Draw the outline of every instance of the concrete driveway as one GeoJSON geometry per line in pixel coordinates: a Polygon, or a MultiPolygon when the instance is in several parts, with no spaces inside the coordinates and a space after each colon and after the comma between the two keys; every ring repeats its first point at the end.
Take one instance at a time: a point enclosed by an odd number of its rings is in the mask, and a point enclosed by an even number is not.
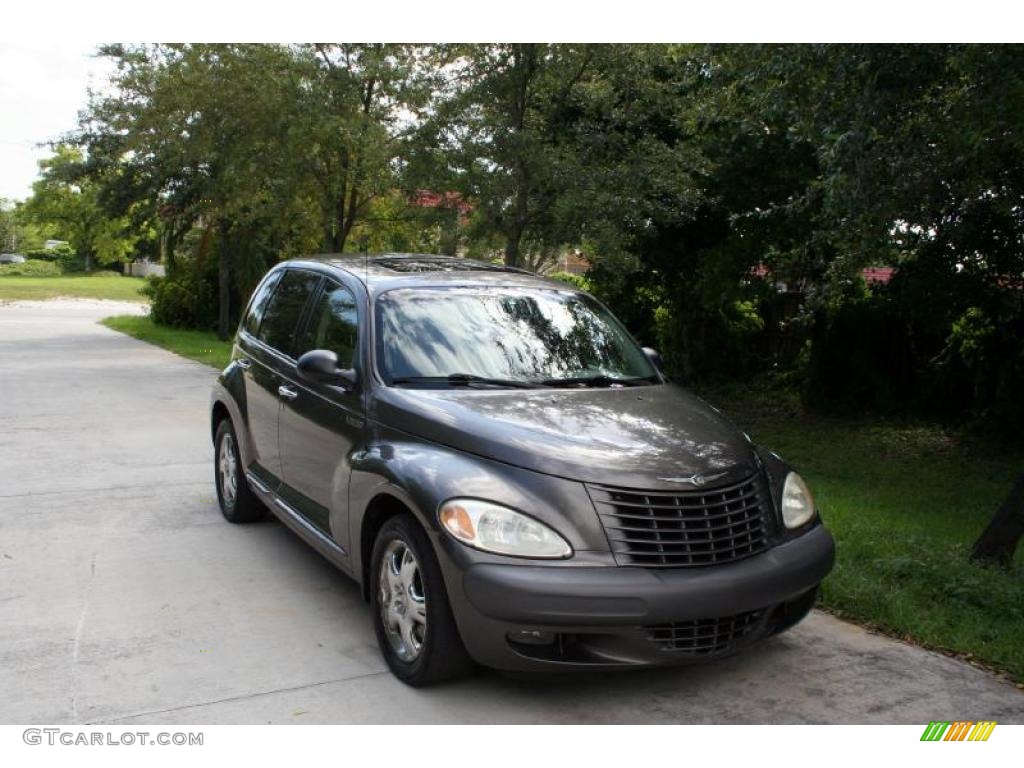
{"type": "Polygon", "coordinates": [[[108,302],[58,301],[0,305],[0,723],[298,723],[399,722],[426,723],[760,723],[764,722],[915,723],[958,718],[1024,723],[1024,693],[967,665],[884,638],[817,612],[795,630],[743,655],[705,667],[525,682],[485,672],[460,683],[425,691],[406,688],[387,673],[375,645],[369,614],[354,585],[277,522],[234,527],[223,520],[216,506],[206,402],[213,370],[98,326],[97,318],[140,308],[108,302]]]}

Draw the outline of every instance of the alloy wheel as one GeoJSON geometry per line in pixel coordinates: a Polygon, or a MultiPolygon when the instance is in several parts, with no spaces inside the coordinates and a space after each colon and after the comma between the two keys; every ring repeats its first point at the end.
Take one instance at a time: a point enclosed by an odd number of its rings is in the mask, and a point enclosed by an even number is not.
{"type": "Polygon", "coordinates": [[[426,599],[420,568],[412,549],[402,539],[393,539],[387,546],[381,561],[379,577],[379,602],[382,621],[386,636],[393,651],[398,658],[407,663],[416,660],[422,651],[427,622],[426,599]]]}
{"type": "Polygon", "coordinates": [[[227,509],[232,509],[236,500],[238,488],[238,463],[235,452],[233,436],[227,433],[221,441],[218,462],[218,470],[222,499],[227,509]]]}

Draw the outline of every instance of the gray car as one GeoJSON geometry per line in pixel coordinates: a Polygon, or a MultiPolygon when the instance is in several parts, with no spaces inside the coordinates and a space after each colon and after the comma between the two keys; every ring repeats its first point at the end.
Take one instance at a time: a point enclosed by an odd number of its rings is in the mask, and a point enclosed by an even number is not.
{"type": "Polygon", "coordinates": [[[268,510],[360,585],[372,611],[381,652],[394,674],[409,684],[422,685],[458,676],[478,664],[509,671],[623,668],[704,661],[732,653],[798,623],[812,607],[819,584],[833,566],[834,548],[805,483],[781,458],[757,447],[716,410],[663,376],[656,353],[642,349],[600,302],[566,284],[504,267],[451,257],[388,254],[371,256],[327,256],[285,262],[271,269],[255,291],[236,334],[232,361],[219,377],[210,402],[217,492],[223,514],[230,522],[254,521],[268,510]]]}

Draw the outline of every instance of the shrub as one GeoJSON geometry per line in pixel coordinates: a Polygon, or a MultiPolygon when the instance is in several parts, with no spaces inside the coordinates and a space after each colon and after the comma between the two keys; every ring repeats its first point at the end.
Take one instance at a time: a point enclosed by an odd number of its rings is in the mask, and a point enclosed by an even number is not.
{"type": "Polygon", "coordinates": [[[56,260],[60,270],[64,273],[73,273],[85,271],[85,259],[74,251],[66,246],[61,246],[56,260]]]}
{"type": "Polygon", "coordinates": [[[847,303],[830,313],[822,312],[815,318],[804,396],[805,405],[820,412],[844,416],[852,416],[870,412],[892,414],[912,406],[917,382],[912,338],[905,321],[885,298],[868,298],[847,303]]]}
{"type": "Polygon", "coordinates": [[[0,265],[0,275],[9,276],[43,277],[58,276],[61,274],[59,267],[51,261],[46,261],[35,259],[29,259],[22,263],[0,265]]]}
{"type": "Polygon", "coordinates": [[[548,274],[547,277],[570,284],[582,291],[591,292],[592,288],[590,282],[586,276],[561,271],[548,274]]]}
{"type": "Polygon", "coordinates": [[[27,259],[34,260],[52,262],[56,262],[61,249],[56,249],[35,248],[28,249],[23,252],[27,259]]]}
{"type": "Polygon", "coordinates": [[[25,254],[27,259],[55,263],[62,272],[79,272],[84,271],[85,264],[84,259],[79,257],[71,246],[67,244],[62,244],[50,249],[42,248],[30,249],[25,254]]]}
{"type": "Polygon", "coordinates": [[[182,328],[210,329],[216,325],[217,300],[208,281],[199,279],[192,270],[177,272],[173,277],[149,276],[142,292],[151,298],[151,316],[156,324],[182,328]]]}

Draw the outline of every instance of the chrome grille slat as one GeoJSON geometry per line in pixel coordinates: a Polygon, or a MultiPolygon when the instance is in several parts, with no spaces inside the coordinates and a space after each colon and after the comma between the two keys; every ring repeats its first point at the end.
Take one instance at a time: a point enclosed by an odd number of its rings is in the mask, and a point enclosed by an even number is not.
{"type": "Polygon", "coordinates": [[[726,486],[687,491],[658,491],[620,488],[597,485],[587,485],[617,562],[622,565],[662,568],[671,567],[693,567],[731,562],[763,551],[768,545],[770,503],[766,483],[761,473],[756,473],[741,481],[726,486]]]}

